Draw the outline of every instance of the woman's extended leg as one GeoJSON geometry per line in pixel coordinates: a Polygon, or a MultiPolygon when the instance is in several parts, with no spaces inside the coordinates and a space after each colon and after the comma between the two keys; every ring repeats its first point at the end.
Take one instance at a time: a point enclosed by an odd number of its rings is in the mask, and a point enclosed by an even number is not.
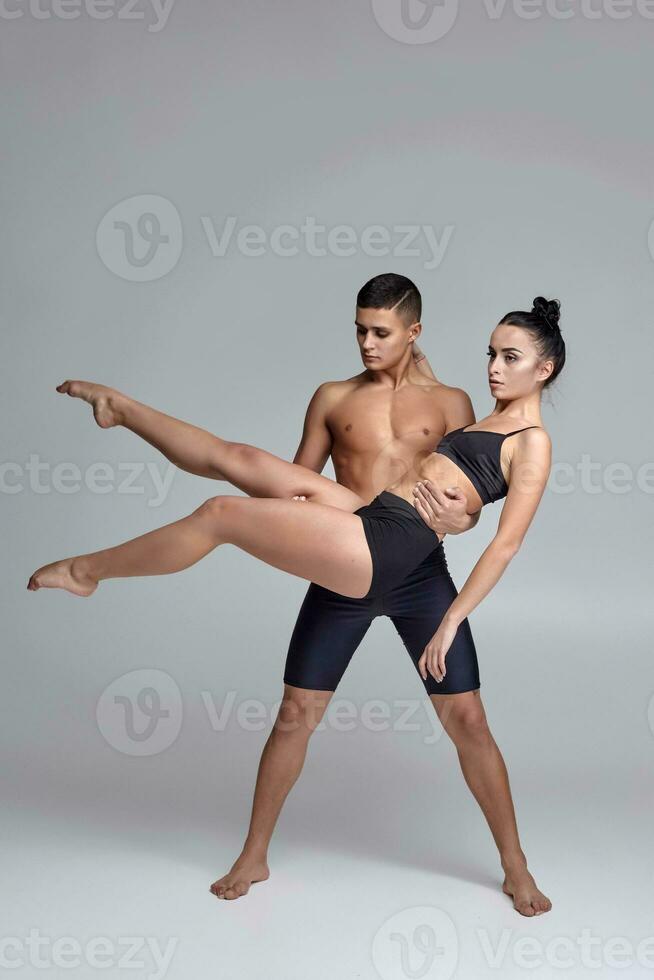
{"type": "Polygon", "coordinates": [[[58,392],[83,399],[92,405],[96,421],[103,428],[122,425],[149,442],[177,466],[196,475],[227,481],[251,496],[290,499],[296,495],[304,495],[309,500],[352,512],[366,502],[349,489],[307,468],[284,460],[266,451],[247,444],[225,440],[207,431],[168,415],[128,397],[115,389],[85,381],[68,380],[57,387],[58,392]]]}
{"type": "Polygon", "coordinates": [[[311,502],[302,505],[286,500],[226,496],[211,498],[185,518],[111,548],[55,562],[40,568],[30,578],[27,588],[33,590],[43,587],[63,588],[77,595],[91,595],[101,579],[122,577],[167,574],[184,569],[197,562],[221,543],[233,544],[270,565],[352,598],[361,598],[368,592],[372,578],[372,561],[361,518],[333,507],[311,502]]]}

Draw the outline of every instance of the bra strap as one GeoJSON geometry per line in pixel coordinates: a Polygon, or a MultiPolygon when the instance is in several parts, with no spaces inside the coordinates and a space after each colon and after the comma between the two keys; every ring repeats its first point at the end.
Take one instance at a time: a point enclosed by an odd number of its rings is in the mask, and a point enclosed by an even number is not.
{"type": "Polygon", "coordinates": [[[525,427],[506,434],[507,437],[532,428],[540,428],[542,427],[536,425],[532,425],[532,426],[525,427]]]}

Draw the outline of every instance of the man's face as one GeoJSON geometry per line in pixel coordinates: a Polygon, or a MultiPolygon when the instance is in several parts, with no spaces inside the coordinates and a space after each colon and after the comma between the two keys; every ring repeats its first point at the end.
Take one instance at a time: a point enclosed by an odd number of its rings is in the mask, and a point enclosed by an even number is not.
{"type": "Polygon", "coordinates": [[[386,370],[398,364],[405,355],[420,331],[419,324],[408,325],[394,310],[357,307],[355,324],[357,340],[365,367],[372,371],[386,370]]]}

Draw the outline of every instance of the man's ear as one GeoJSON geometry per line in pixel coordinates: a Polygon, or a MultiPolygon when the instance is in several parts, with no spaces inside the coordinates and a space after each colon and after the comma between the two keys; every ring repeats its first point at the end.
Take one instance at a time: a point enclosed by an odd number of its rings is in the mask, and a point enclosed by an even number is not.
{"type": "Polygon", "coordinates": [[[412,342],[418,339],[421,333],[422,329],[422,325],[419,321],[410,326],[409,331],[409,341],[412,342]]]}

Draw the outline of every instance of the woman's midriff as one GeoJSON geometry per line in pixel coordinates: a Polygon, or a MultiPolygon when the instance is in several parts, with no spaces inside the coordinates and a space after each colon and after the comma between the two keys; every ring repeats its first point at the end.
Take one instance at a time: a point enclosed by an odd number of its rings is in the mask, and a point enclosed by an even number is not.
{"type": "Polygon", "coordinates": [[[466,497],[466,509],[469,514],[477,512],[482,506],[482,502],[472,482],[454,462],[442,454],[433,452],[415,467],[411,468],[401,479],[385,489],[402,497],[413,505],[414,499],[413,488],[417,482],[428,480],[436,487],[441,490],[453,487],[459,487],[466,497]]]}

